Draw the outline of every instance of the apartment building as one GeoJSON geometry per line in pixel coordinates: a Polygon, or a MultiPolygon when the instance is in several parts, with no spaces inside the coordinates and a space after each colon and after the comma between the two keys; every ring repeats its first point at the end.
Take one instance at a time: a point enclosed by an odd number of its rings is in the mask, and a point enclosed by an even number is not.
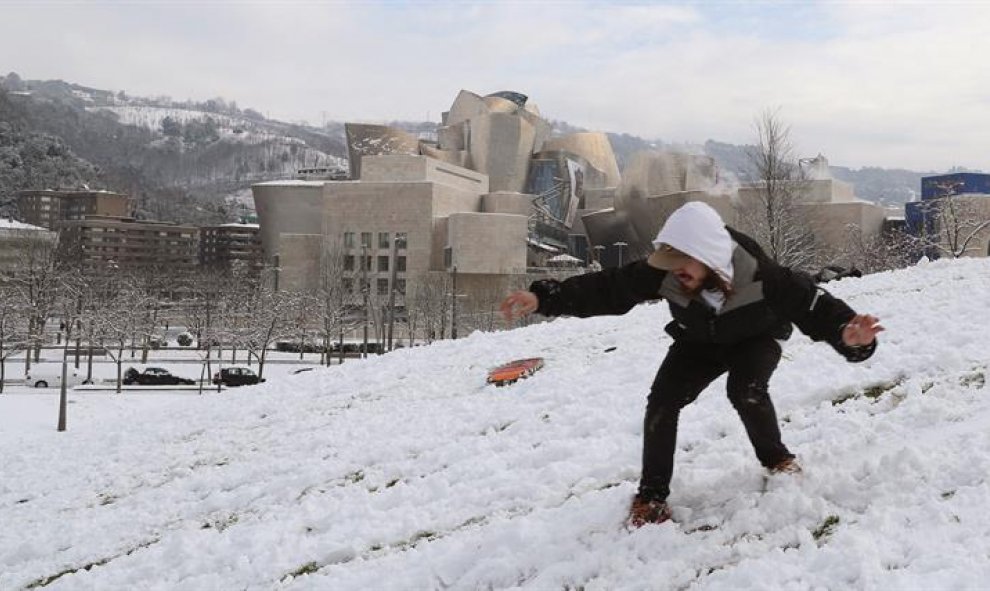
{"type": "Polygon", "coordinates": [[[29,190],[16,193],[16,199],[21,222],[55,231],[62,221],[78,221],[90,216],[126,217],[132,214],[133,202],[129,196],[107,191],[43,190],[29,190]]]}

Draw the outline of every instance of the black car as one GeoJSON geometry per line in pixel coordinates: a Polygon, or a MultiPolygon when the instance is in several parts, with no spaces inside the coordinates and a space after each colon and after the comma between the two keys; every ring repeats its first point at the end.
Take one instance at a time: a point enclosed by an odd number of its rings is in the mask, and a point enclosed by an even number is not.
{"type": "Polygon", "coordinates": [[[141,370],[131,367],[126,370],[123,377],[123,385],[192,385],[196,382],[192,380],[176,376],[164,368],[152,367],[148,367],[141,370]]]}
{"type": "Polygon", "coordinates": [[[233,387],[245,385],[252,385],[260,382],[264,382],[264,378],[260,378],[250,368],[244,367],[235,366],[223,368],[214,374],[212,382],[217,385],[222,384],[229,387],[233,387]]]}

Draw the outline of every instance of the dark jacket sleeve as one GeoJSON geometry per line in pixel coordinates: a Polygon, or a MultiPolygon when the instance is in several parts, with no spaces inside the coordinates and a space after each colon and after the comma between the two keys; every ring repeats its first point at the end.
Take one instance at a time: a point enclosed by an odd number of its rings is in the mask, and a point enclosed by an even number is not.
{"type": "Polygon", "coordinates": [[[827,342],[850,362],[858,362],[868,359],[876,350],[877,340],[866,346],[848,346],[842,340],[842,333],[846,323],[855,316],[855,312],[842,300],[833,296],[815,283],[809,274],[772,264],[761,267],[764,285],[764,294],[767,302],[776,314],[790,321],[813,340],[827,342]]]}
{"type": "Polygon", "coordinates": [[[620,268],[614,268],[572,277],[562,281],[550,279],[533,282],[528,289],[539,298],[538,313],[548,316],[568,315],[582,317],[623,314],[640,302],[659,299],[659,289],[667,273],[650,266],[643,260],[630,263],[620,268]]]}

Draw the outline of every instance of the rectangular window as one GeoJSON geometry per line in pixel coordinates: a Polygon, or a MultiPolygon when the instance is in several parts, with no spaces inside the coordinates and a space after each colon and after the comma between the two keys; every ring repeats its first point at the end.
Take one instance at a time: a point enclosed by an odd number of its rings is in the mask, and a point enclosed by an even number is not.
{"type": "Polygon", "coordinates": [[[353,279],[349,278],[342,278],[342,289],[344,293],[348,294],[353,293],[354,288],[354,284],[353,279]]]}
{"type": "Polygon", "coordinates": [[[370,280],[366,278],[360,280],[359,285],[360,283],[360,287],[361,293],[365,293],[370,291],[370,280]]]}
{"type": "Polygon", "coordinates": [[[371,248],[372,244],[372,232],[361,232],[361,248],[371,248]]]}
{"type": "Polygon", "coordinates": [[[380,272],[385,272],[389,271],[389,256],[378,256],[378,266],[377,270],[380,272]]]}
{"type": "Polygon", "coordinates": [[[396,245],[397,249],[407,249],[407,232],[397,232],[395,237],[396,239],[396,245]]]}
{"type": "Polygon", "coordinates": [[[382,278],[377,279],[377,291],[378,295],[382,295],[383,296],[388,294],[388,287],[389,283],[388,279],[382,278]]]}
{"type": "Polygon", "coordinates": [[[378,235],[378,249],[386,249],[390,248],[389,237],[389,232],[379,232],[378,235]]]}
{"type": "Polygon", "coordinates": [[[396,279],[396,293],[404,295],[406,292],[406,279],[396,279]]]}
{"type": "Polygon", "coordinates": [[[354,255],[346,255],[344,258],[344,271],[354,271],[355,259],[354,255]]]}
{"type": "Polygon", "coordinates": [[[451,268],[452,264],[452,248],[447,246],[444,250],[444,264],[445,268],[451,268]]]}
{"type": "Polygon", "coordinates": [[[406,256],[396,256],[396,272],[406,272],[406,256]]]}
{"type": "Polygon", "coordinates": [[[354,248],[355,244],[355,232],[344,232],[344,248],[354,248]]]}

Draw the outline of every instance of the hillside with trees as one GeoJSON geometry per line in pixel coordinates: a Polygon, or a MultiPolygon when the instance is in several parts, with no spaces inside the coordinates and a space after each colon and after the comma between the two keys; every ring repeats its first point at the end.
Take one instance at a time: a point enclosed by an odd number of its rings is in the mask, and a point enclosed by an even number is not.
{"type": "MultiPolygon", "coordinates": [[[[248,188],[255,182],[294,177],[298,169],[323,168],[347,171],[347,153],[342,122],[328,121],[320,127],[271,120],[256,109],[239,107],[235,101],[218,98],[201,101],[176,101],[166,96],[141,97],[54,80],[24,80],[14,72],[0,78],[0,212],[9,213],[13,192],[23,189],[100,187],[133,195],[138,217],[189,223],[217,223],[236,220],[253,209],[248,188]]],[[[638,150],[667,149],[704,153],[715,158],[726,175],[744,181],[752,179],[750,147],[710,140],[700,145],[673,144],[622,133],[608,133],[621,169],[638,150]]],[[[857,169],[832,165],[834,178],[853,183],[860,198],[896,206],[915,197],[924,173],[872,167],[857,169]]],[[[437,123],[395,121],[387,123],[426,138],[436,131],[437,123]]],[[[550,124],[555,135],[585,130],[557,119],[550,124]]]]}

